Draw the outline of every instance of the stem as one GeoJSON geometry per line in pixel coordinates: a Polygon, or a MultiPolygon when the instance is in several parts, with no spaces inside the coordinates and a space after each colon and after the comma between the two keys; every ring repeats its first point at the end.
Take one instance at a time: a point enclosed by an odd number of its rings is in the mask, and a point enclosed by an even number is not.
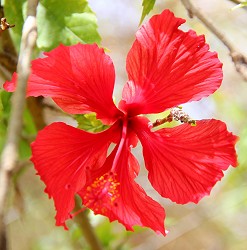
{"type": "MultiPolygon", "coordinates": [[[[82,212],[78,214],[74,217],[74,220],[80,228],[83,233],[83,235],[85,238],[91,249],[92,250],[103,250],[103,248],[99,240],[96,235],[92,226],[89,219],[88,214],[89,210],[87,209],[82,212]]],[[[80,205],[79,207],[79,202],[76,202],[76,210],[81,210],[80,205]]]]}
{"type": "Polygon", "coordinates": [[[187,10],[189,14],[190,17],[196,16],[211,32],[215,34],[218,38],[228,49],[230,53],[229,54],[231,57],[233,62],[234,62],[236,70],[240,73],[245,80],[247,80],[247,56],[241,53],[233,43],[229,40],[227,38],[224,33],[220,32],[222,31],[216,27],[212,21],[208,19],[208,17],[203,14],[200,9],[194,6],[190,0],[181,0],[181,1],[187,10]]]}
{"type": "Polygon", "coordinates": [[[17,88],[12,98],[12,108],[10,116],[8,131],[7,132],[6,143],[3,149],[0,164],[0,182],[1,186],[0,191],[0,247],[1,250],[7,249],[6,243],[3,239],[5,234],[4,213],[5,206],[7,201],[8,191],[13,170],[17,167],[19,141],[21,133],[22,127],[23,113],[25,105],[25,101],[26,89],[27,82],[30,72],[30,64],[33,48],[36,42],[37,33],[36,18],[36,9],[38,4],[38,0],[28,0],[27,18],[24,24],[23,29],[21,45],[20,56],[18,61],[17,70],[18,73],[17,88]]]}

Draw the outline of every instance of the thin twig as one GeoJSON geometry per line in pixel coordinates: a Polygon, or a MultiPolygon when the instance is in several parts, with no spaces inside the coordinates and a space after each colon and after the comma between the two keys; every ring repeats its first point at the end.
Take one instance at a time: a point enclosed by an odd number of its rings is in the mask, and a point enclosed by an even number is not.
{"type": "MultiPolygon", "coordinates": [[[[19,139],[21,134],[23,113],[25,104],[26,87],[28,78],[30,73],[30,64],[32,52],[35,45],[37,36],[36,15],[36,10],[39,0],[28,0],[27,14],[27,18],[24,24],[23,29],[21,45],[20,54],[17,67],[18,77],[17,84],[17,88],[13,96],[12,102],[12,107],[7,135],[6,143],[2,153],[1,159],[0,174],[0,235],[3,235],[5,230],[4,219],[4,211],[6,204],[8,191],[10,183],[11,176],[13,171],[17,165],[18,155],[18,151],[19,139]]],[[[1,244],[5,242],[0,242],[0,249],[6,249],[6,247],[1,244]]]]}
{"type": "Polygon", "coordinates": [[[221,30],[217,28],[215,24],[210,20],[201,12],[199,8],[197,8],[192,4],[190,0],[181,0],[181,1],[187,10],[189,14],[190,17],[196,16],[209,30],[215,34],[218,38],[228,49],[230,53],[229,53],[235,65],[236,70],[241,74],[243,78],[247,81],[247,56],[241,53],[236,47],[233,43],[228,40],[224,33],[221,32],[221,30]]]}

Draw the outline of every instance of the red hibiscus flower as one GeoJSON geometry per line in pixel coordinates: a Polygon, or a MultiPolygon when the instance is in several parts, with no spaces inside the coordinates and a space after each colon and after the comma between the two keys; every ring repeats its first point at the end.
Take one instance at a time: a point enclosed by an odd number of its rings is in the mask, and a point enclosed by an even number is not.
{"type": "MultiPolygon", "coordinates": [[[[183,103],[199,100],[211,94],[219,88],[222,80],[222,65],[216,54],[208,51],[209,47],[205,42],[204,36],[197,36],[194,31],[183,32],[177,28],[186,21],[175,17],[168,9],[161,14],[155,16],[138,30],[135,41],[127,57],[128,80],[124,87],[121,100],[117,108],[112,99],[115,77],[114,68],[111,60],[98,45],[79,44],[67,47],[62,45],[47,53],[45,58],[32,61],[32,73],[28,81],[27,96],[50,96],[65,111],[71,114],[82,114],[94,112],[103,123],[109,125],[109,129],[98,133],[91,133],[67,125],[61,122],[53,123],[38,133],[37,139],[32,145],[32,160],[39,175],[46,185],[45,191],[54,201],[57,212],[56,217],[56,224],[66,226],[64,222],[72,216],[75,194],[81,197],[83,205],[93,210],[95,214],[106,215],[111,221],[118,220],[129,230],[135,225],[148,227],[159,233],[166,234],[164,226],[165,212],[159,203],[150,198],[135,180],[139,172],[139,163],[130,150],[140,141],[142,145],[149,180],[154,188],[164,197],[181,204],[192,202],[196,203],[203,197],[209,194],[212,188],[223,176],[223,171],[238,164],[234,146],[238,138],[228,131],[224,123],[215,119],[196,121],[196,126],[191,126],[190,122],[179,118],[184,124],[171,128],[165,128],[153,131],[148,120],[142,114],[159,113],[183,103]],[[116,145],[113,150],[109,151],[110,144],[116,145]]],[[[16,73],[11,81],[5,83],[4,88],[8,91],[14,91],[15,87],[16,73]]]]}

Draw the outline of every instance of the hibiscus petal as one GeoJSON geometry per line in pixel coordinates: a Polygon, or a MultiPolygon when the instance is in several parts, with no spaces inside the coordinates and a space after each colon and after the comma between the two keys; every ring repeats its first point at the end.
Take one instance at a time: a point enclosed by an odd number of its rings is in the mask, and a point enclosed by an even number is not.
{"type": "Polygon", "coordinates": [[[136,35],[136,39],[127,57],[127,69],[129,80],[125,86],[122,98],[121,108],[127,110],[133,115],[139,114],[158,113],[170,108],[189,101],[196,101],[211,94],[218,89],[222,81],[222,63],[218,60],[217,54],[208,51],[209,47],[205,42],[204,36],[197,36],[194,31],[183,32],[177,28],[186,21],[180,18],[175,18],[173,13],[166,9],[159,15],[154,16],[144,25],[139,30],[136,35]]]}
{"type": "MultiPolygon", "coordinates": [[[[44,54],[48,57],[36,59],[32,63],[32,73],[29,79],[27,89],[27,96],[51,96],[57,104],[66,112],[73,114],[77,114],[93,112],[97,113],[97,118],[104,120],[105,123],[113,123],[119,113],[112,99],[115,77],[114,67],[111,59],[96,44],[92,45],[79,44],[70,46],[59,45],[56,49],[44,54]]],[[[6,91],[14,91],[16,82],[16,74],[14,74],[12,80],[3,84],[6,91]]]]}
{"type": "Polygon", "coordinates": [[[158,233],[166,234],[164,227],[165,211],[159,204],[146,194],[144,190],[134,180],[136,169],[139,169],[139,165],[137,161],[127,148],[127,143],[122,151],[120,156],[118,159],[117,167],[114,172],[111,170],[117,150],[115,149],[107,159],[100,172],[97,172],[95,181],[89,185],[86,189],[79,193],[83,201],[84,205],[93,210],[95,214],[101,214],[108,217],[110,221],[117,220],[125,226],[127,230],[133,231],[133,226],[137,225],[150,228],[158,233]]]}
{"type": "Polygon", "coordinates": [[[145,164],[149,172],[149,179],[154,188],[164,197],[169,198],[173,201],[182,204],[189,202],[197,203],[202,197],[209,194],[212,188],[223,176],[223,171],[228,169],[229,165],[237,166],[237,157],[234,147],[237,140],[236,136],[227,131],[226,125],[222,122],[217,120],[207,120],[197,121],[196,127],[185,124],[172,128],[165,128],[152,133],[147,127],[147,121],[144,122],[136,119],[134,124],[135,130],[142,144],[145,164]]]}
{"type": "Polygon", "coordinates": [[[74,196],[78,191],[82,189],[86,181],[86,173],[95,168],[102,166],[106,158],[107,150],[112,138],[114,137],[114,126],[108,130],[96,134],[92,134],[72,127],[60,122],[49,125],[38,133],[36,141],[32,143],[32,160],[37,171],[37,172],[46,185],[45,193],[48,193],[49,197],[54,199],[55,206],[57,211],[56,218],[56,225],[64,225],[66,229],[65,222],[70,217],[70,213],[74,207],[74,196]]]}

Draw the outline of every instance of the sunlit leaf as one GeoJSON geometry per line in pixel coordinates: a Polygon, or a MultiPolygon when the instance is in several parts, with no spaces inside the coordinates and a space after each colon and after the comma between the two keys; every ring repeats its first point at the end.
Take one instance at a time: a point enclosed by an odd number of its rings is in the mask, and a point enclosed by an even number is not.
{"type": "Polygon", "coordinates": [[[156,1],[157,0],[143,0],[142,5],[143,6],[142,15],[140,20],[140,24],[142,23],[144,19],[149,13],[153,8],[156,1]]]}
{"type": "Polygon", "coordinates": [[[58,1],[56,0],[44,0],[39,3],[37,17],[38,31],[38,36],[37,45],[39,49],[47,51],[52,49],[56,47],[61,43],[66,45],[70,45],[75,44],[79,42],[84,43],[100,43],[100,37],[97,30],[97,20],[95,15],[89,7],[86,0],[70,0],[72,1],[62,0],[58,1]]]}
{"type": "Polygon", "coordinates": [[[108,126],[104,125],[101,121],[97,119],[95,114],[93,113],[89,114],[81,115],[76,115],[75,118],[78,123],[78,128],[79,128],[86,131],[93,132],[99,132],[104,130],[108,128],[108,126]]]}

